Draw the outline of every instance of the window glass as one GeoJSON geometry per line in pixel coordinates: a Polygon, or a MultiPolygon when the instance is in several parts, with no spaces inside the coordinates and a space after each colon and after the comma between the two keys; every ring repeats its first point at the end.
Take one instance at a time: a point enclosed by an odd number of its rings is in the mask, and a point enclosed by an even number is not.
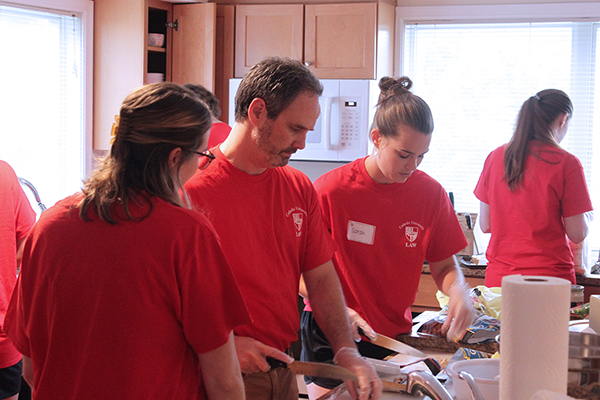
{"type": "MultiPolygon", "coordinates": [[[[542,22],[538,23],[445,23],[439,24],[405,23],[402,62],[402,72],[414,81],[413,91],[427,101],[434,115],[435,127],[430,150],[420,168],[438,180],[449,192],[453,192],[457,211],[478,212],[479,204],[473,193],[487,155],[497,147],[510,140],[520,107],[525,100],[539,91],[548,88],[560,89],[568,93],[574,104],[574,115],[571,121],[569,132],[561,145],[579,158],[584,167],[593,203],[600,204],[598,179],[600,175],[598,163],[600,135],[599,130],[594,128],[594,114],[600,112],[596,102],[597,85],[595,77],[597,24],[588,22],[542,22]]],[[[589,241],[596,250],[600,244],[599,228],[594,225],[589,241]]]]}
{"type": "MultiPolygon", "coordinates": [[[[1,86],[0,107],[0,157],[11,165],[19,177],[27,179],[36,187],[44,204],[50,206],[60,199],[77,191],[80,187],[84,172],[84,98],[85,82],[82,49],[81,18],[78,14],[41,11],[0,5],[0,35],[3,39],[3,61],[0,65],[1,86]]],[[[25,187],[25,193],[32,194],[25,187]]]]}

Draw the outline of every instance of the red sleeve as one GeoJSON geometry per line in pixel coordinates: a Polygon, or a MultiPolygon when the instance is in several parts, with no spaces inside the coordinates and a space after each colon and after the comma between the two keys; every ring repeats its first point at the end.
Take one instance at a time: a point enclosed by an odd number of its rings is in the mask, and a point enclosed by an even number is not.
{"type": "Polygon", "coordinates": [[[578,159],[572,155],[568,155],[570,156],[567,163],[567,168],[564,179],[564,185],[563,196],[561,200],[562,217],[570,217],[594,210],[593,209],[582,165],[578,159]]]}
{"type": "Polygon", "coordinates": [[[182,321],[184,332],[188,341],[197,353],[204,353],[215,349],[226,343],[230,331],[234,328],[251,322],[246,306],[225,255],[222,250],[216,233],[208,221],[204,217],[200,216],[204,221],[198,234],[195,238],[189,238],[189,244],[186,248],[185,264],[182,268],[179,281],[182,303],[182,321]]]}
{"type": "Polygon", "coordinates": [[[489,204],[487,189],[489,176],[489,171],[492,161],[492,157],[493,153],[490,153],[486,159],[484,165],[483,170],[479,178],[478,182],[474,191],[475,196],[483,203],[489,204]]]}

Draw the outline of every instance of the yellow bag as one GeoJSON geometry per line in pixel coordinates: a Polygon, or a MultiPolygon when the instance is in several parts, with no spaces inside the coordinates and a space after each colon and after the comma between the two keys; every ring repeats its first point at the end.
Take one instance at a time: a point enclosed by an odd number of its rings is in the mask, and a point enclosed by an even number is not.
{"type": "MultiPolygon", "coordinates": [[[[470,296],[473,301],[473,305],[476,310],[484,314],[500,320],[501,310],[501,287],[495,287],[489,288],[483,285],[479,285],[470,290],[470,296]]],[[[443,314],[447,309],[450,297],[438,290],[436,296],[442,310],[443,314]]]]}

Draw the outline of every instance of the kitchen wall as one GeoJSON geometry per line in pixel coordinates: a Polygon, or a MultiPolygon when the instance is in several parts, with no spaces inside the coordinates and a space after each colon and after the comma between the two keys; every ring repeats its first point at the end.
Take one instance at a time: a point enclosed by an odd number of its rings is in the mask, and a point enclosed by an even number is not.
{"type": "Polygon", "coordinates": [[[327,162],[305,161],[296,161],[290,160],[289,165],[303,172],[314,182],[317,178],[333,169],[334,169],[347,163],[343,162],[327,162]]]}

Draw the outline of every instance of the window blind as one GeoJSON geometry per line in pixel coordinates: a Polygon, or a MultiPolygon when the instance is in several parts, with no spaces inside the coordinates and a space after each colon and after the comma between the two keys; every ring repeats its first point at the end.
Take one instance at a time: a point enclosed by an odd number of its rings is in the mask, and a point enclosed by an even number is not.
{"type": "MultiPolygon", "coordinates": [[[[19,177],[25,178],[36,187],[44,203],[48,206],[78,190],[84,175],[84,141],[85,87],[84,67],[82,59],[82,44],[81,17],[77,14],[0,5],[0,37],[3,37],[3,61],[0,65],[0,94],[0,157],[11,165],[19,177]]],[[[30,196],[29,189],[24,190],[30,196]]]]}
{"type": "MultiPolygon", "coordinates": [[[[519,110],[524,101],[539,91],[548,88],[560,89],[568,93],[574,104],[574,113],[568,133],[561,145],[581,160],[593,202],[597,207],[600,203],[600,168],[598,164],[600,157],[600,120],[595,117],[600,110],[600,88],[596,82],[598,24],[594,22],[510,22],[454,23],[449,21],[442,23],[405,23],[402,47],[402,73],[414,81],[413,92],[423,98],[430,106],[434,115],[435,127],[430,150],[420,168],[435,178],[449,191],[453,192],[457,211],[478,212],[479,202],[473,193],[487,155],[497,147],[509,141],[513,132],[519,110]]],[[[600,245],[600,233],[596,220],[588,243],[597,250],[600,245]]]]}

